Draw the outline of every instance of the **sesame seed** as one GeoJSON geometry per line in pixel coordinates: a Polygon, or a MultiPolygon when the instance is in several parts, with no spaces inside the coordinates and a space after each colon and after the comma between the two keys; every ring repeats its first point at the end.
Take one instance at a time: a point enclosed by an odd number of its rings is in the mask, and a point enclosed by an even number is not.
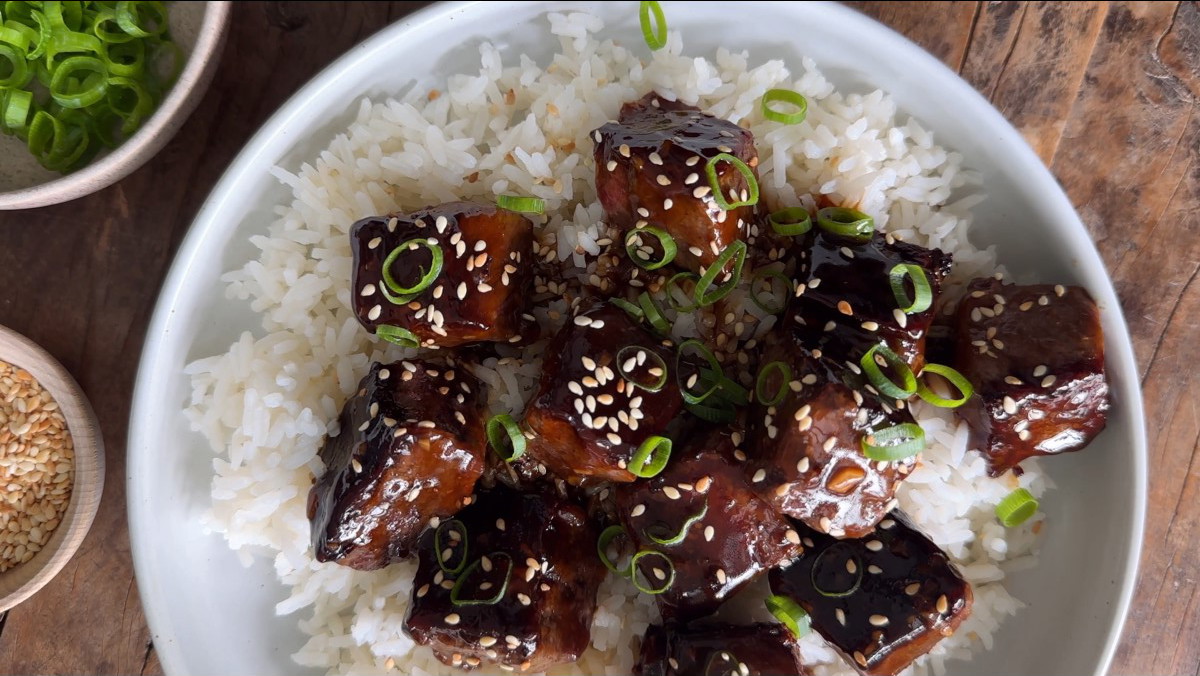
{"type": "Polygon", "coordinates": [[[380,317],[382,310],[382,306],[377,304],[370,309],[368,313],[368,319],[372,321],[376,320],[380,317]]]}
{"type": "Polygon", "coordinates": [[[648,157],[651,163],[659,166],[663,166],[663,161],[659,153],[655,151],[651,151],[648,157]]]}
{"type": "Polygon", "coordinates": [[[621,144],[618,149],[619,154],[624,157],[627,158],[631,157],[630,147],[626,144],[621,144]]]}
{"type": "Polygon", "coordinates": [[[801,473],[805,473],[809,470],[810,466],[810,461],[808,457],[803,457],[797,464],[797,471],[801,473]]]}
{"type": "Polygon", "coordinates": [[[478,644],[486,648],[494,645],[497,641],[496,637],[488,636],[484,636],[479,639],[478,644]]]}
{"type": "Polygon", "coordinates": [[[1041,386],[1044,388],[1048,388],[1055,384],[1056,380],[1056,376],[1052,374],[1046,376],[1041,382],[1041,386]]]}
{"type": "Polygon", "coordinates": [[[832,528],[832,524],[831,520],[827,517],[821,517],[818,523],[819,529],[823,532],[828,532],[832,528]]]}
{"type": "Polygon", "coordinates": [[[845,567],[848,573],[853,574],[857,573],[857,566],[854,559],[847,559],[845,567]]]}
{"type": "Polygon", "coordinates": [[[519,602],[523,605],[527,606],[531,605],[531,598],[527,595],[523,593],[518,593],[517,597],[519,602]]]}
{"type": "Polygon", "coordinates": [[[415,596],[418,598],[423,598],[428,592],[430,588],[429,584],[422,585],[417,591],[415,596]]]}
{"type": "Polygon", "coordinates": [[[669,198],[665,198],[663,204],[663,211],[670,210],[673,206],[673,200],[669,198]]]}
{"type": "Polygon", "coordinates": [[[766,473],[764,469],[760,469],[755,472],[752,478],[752,483],[758,483],[764,480],[766,476],[766,473]]]}
{"type": "Polygon", "coordinates": [[[835,611],[835,616],[837,620],[841,625],[845,626],[846,623],[844,610],[838,607],[835,611]]]}
{"type": "Polygon", "coordinates": [[[711,542],[715,535],[715,530],[713,526],[710,525],[705,527],[704,532],[704,537],[706,541],[711,542]]]}
{"type": "Polygon", "coordinates": [[[656,177],[656,181],[659,185],[666,186],[671,184],[670,178],[664,174],[660,174],[656,177]]]}
{"type": "Polygon", "coordinates": [[[1060,285],[1055,285],[1054,289],[1055,293],[1058,297],[1063,297],[1067,291],[1063,285],[1059,284],[1060,285]]]}
{"type": "Polygon", "coordinates": [[[697,198],[703,198],[708,195],[711,191],[710,187],[706,185],[701,185],[696,187],[693,191],[693,196],[697,198]]]}
{"type": "Polygon", "coordinates": [[[797,428],[800,432],[804,432],[809,430],[813,424],[813,418],[809,417],[805,417],[798,422],[797,428]]]}
{"type": "Polygon", "coordinates": [[[868,666],[867,665],[867,661],[865,657],[861,651],[854,651],[854,658],[857,663],[864,667],[868,666]]]}
{"type": "Polygon", "coordinates": [[[600,385],[599,381],[595,378],[591,376],[584,376],[580,381],[585,387],[592,388],[598,387],[600,385]]]}
{"type": "Polygon", "coordinates": [[[1047,306],[1049,303],[1049,299],[1046,295],[1041,295],[1037,300],[1038,305],[1043,306],[1047,306]]]}
{"type": "Polygon", "coordinates": [[[1018,438],[1022,441],[1028,441],[1031,437],[1031,433],[1027,429],[1023,429],[1018,432],[1018,438]]]}
{"type": "Polygon", "coordinates": [[[1004,381],[1008,384],[1018,386],[1022,384],[1022,381],[1018,378],[1014,376],[1008,375],[1010,376],[1005,376],[1004,381]]]}
{"type": "Polygon", "coordinates": [[[706,493],[711,485],[712,481],[711,477],[705,476],[698,480],[695,485],[695,490],[701,493],[706,493]]]}
{"type": "Polygon", "coordinates": [[[355,473],[361,473],[363,469],[361,464],[358,459],[353,459],[352,457],[351,464],[353,469],[355,473]]]}
{"type": "Polygon", "coordinates": [[[1002,401],[1003,410],[1010,415],[1015,415],[1018,409],[1015,401],[1009,396],[1005,396],[1002,401]]]}
{"type": "Polygon", "coordinates": [[[838,301],[837,308],[842,314],[847,315],[853,315],[853,310],[850,304],[846,300],[838,301]]]}
{"type": "Polygon", "coordinates": [[[674,487],[670,486],[667,486],[662,489],[664,494],[670,499],[674,500],[678,500],[682,497],[680,491],[674,487]]]}
{"type": "Polygon", "coordinates": [[[574,381],[570,381],[567,386],[569,391],[577,395],[582,396],[584,392],[582,388],[578,382],[574,381]]]}
{"type": "Polygon", "coordinates": [[[947,597],[943,594],[938,597],[936,604],[936,609],[939,613],[944,614],[948,611],[949,607],[948,601],[947,597]]]}
{"type": "Polygon", "coordinates": [[[457,625],[461,621],[461,617],[456,613],[452,613],[444,617],[445,623],[452,626],[457,625]]]}
{"type": "Polygon", "coordinates": [[[866,321],[861,324],[862,328],[868,331],[876,331],[880,328],[877,322],[871,321],[866,321]]]}
{"type": "Polygon", "coordinates": [[[614,445],[620,445],[622,442],[622,438],[618,435],[614,433],[610,432],[606,435],[607,440],[614,445]]]}
{"type": "Polygon", "coordinates": [[[867,567],[868,573],[877,575],[883,573],[883,569],[876,565],[872,564],[867,567]]]}
{"type": "Polygon", "coordinates": [[[893,317],[900,328],[906,328],[907,322],[907,315],[903,311],[896,307],[893,311],[893,317]]]}
{"type": "Polygon", "coordinates": [[[630,513],[631,517],[637,517],[645,513],[646,509],[644,504],[639,504],[632,508],[630,513]]]}
{"type": "Polygon", "coordinates": [[[877,552],[881,550],[883,546],[882,542],[878,540],[870,540],[865,545],[868,550],[877,552]]]}
{"type": "Polygon", "coordinates": [[[800,537],[796,531],[792,529],[788,529],[785,534],[786,539],[793,544],[800,544],[800,537]]]}
{"type": "Polygon", "coordinates": [[[686,185],[690,185],[696,183],[699,179],[698,173],[692,172],[685,178],[684,183],[686,185]]]}
{"type": "Polygon", "coordinates": [[[888,625],[889,621],[887,617],[883,615],[878,614],[874,614],[869,617],[869,621],[871,625],[878,627],[884,627],[888,625]]]}
{"type": "Polygon", "coordinates": [[[725,584],[727,580],[726,574],[723,568],[718,568],[716,572],[716,577],[719,583],[725,584]]]}
{"type": "Polygon", "coordinates": [[[606,165],[607,170],[610,172],[614,171],[617,168],[618,164],[615,160],[609,160],[606,165]]]}
{"type": "Polygon", "coordinates": [[[574,320],[575,325],[583,327],[591,326],[592,322],[592,318],[585,316],[576,316],[574,320]]]}

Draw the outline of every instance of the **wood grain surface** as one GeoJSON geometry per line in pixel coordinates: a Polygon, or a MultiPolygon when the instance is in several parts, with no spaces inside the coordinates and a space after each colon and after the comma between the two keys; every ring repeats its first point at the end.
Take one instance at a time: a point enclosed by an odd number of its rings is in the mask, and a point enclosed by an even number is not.
{"type": "MultiPolygon", "coordinates": [[[[853,2],[849,4],[911,38],[956,70],[1013,122],[1058,177],[1088,227],[1111,273],[1130,324],[1146,398],[1152,474],[1145,546],[1134,603],[1112,670],[1114,674],[1200,674],[1200,412],[1200,340],[1200,49],[1200,3],[1190,2],[853,2]]],[[[240,2],[234,9],[233,29],[213,88],[177,137],[150,163],[110,189],[69,204],[0,216],[0,322],[36,340],[77,377],[96,409],[104,434],[108,467],[103,504],[92,531],[65,571],[36,596],[0,618],[0,673],[161,674],[134,584],[125,506],[125,432],[138,358],[158,288],[192,217],[226,166],[261,123],[311,76],[362,39],[426,3],[362,3],[240,2]]]]}

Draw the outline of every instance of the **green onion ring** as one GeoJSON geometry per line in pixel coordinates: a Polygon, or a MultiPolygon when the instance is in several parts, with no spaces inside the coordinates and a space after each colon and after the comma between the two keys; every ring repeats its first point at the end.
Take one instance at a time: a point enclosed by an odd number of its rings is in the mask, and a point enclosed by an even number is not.
{"type": "Polygon", "coordinates": [[[711,266],[709,266],[696,284],[693,296],[697,305],[702,307],[710,305],[725,297],[740,283],[741,275],[747,252],[747,245],[741,240],[733,242],[723,250],[711,266]],[[733,269],[728,280],[719,285],[714,285],[717,276],[721,274],[731,259],[733,263],[733,269]]]}
{"type": "Polygon", "coordinates": [[[636,321],[641,321],[644,317],[644,312],[639,306],[623,299],[614,297],[609,300],[614,305],[625,311],[628,315],[636,321]]]}
{"type": "MultiPolygon", "coordinates": [[[[845,551],[852,546],[843,541],[832,545],[821,552],[813,563],[810,577],[813,589],[823,596],[830,598],[843,598],[849,596],[858,590],[861,585],[864,567],[857,557],[852,554],[848,560],[855,561],[854,581],[846,590],[834,591],[822,589],[816,581],[818,570],[822,563],[832,552],[836,553],[845,551]]],[[[836,558],[832,565],[838,566],[841,560],[836,558]]]]}
{"type": "MultiPolygon", "coordinates": [[[[152,113],[154,104],[152,96],[141,83],[129,78],[117,77],[110,77],[107,97],[109,105],[113,113],[124,120],[121,130],[124,134],[132,134],[144,119],[152,113]],[[131,92],[134,98],[131,106],[123,106],[123,91],[131,92]]],[[[384,286],[385,295],[388,295],[384,286]]]]}
{"type": "Polygon", "coordinates": [[[23,90],[12,90],[7,97],[4,112],[4,124],[6,128],[13,130],[25,129],[27,123],[33,96],[31,92],[23,90]]]}
{"type": "Polygon", "coordinates": [[[998,519],[1003,526],[1010,528],[1021,525],[1037,512],[1039,505],[1038,501],[1026,488],[1018,488],[1001,500],[995,507],[995,512],[998,519]]]}
{"type": "MultiPolygon", "coordinates": [[[[711,350],[697,339],[690,339],[681,343],[677,349],[675,364],[676,379],[681,395],[687,404],[700,404],[720,388],[720,377],[716,378],[711,385],[698,395],[691,392],[688,385],[682,378],[686,370],[682,367],[685,353],[688,348],[695,348],[712,372],[724,376],[723,368],[711,350]]],[[[703,369],[700,369],[701,373],[696,373],[694,377],[699,381],[703,369]]]]}
{"type": "Polygon", "coordinates": [[[652,226],[631,230],[626,234],[625,241],[626,252],[631,260],[640,267],[647,270],[655,270],[663,267],[675,259],[677,252],[677,245],[673,238],[663,229],[652,226]],[[662,259],[657,260],[644,259],[640,250],[640,239],[641,233],[646,233],[654,236],[658,241],[663,251],[662,259]]]}
{"type": "Polygon", "coordinates": [[[631,579],[634,585],[638,590],[648,594],[655,595],[663,593],[673,585],[676,575],[675,569],[673,564],[669,557],[662,553],[655,550],[647,550],[640,551],[634,555],[631,561],[631,579]],[[654,587],[644,586],[639,583],[638,576],[639,569],[638,565],[640,561],[649,556],[657,556],[665,561],[669,569],[669,573],[663,573],[666,577],[661,587],[654,587]]]}
{"type": "Polygon", "coordinates": [[[757,401],[765,406],[774,406],[781,402],[790,390],[789,386],[792,376],[792,369],[788,364],[782,361],[772,361],[760,368],[757,377],[755,391],[757,401]],[[778,370],[782,378],[779,389],[773,394],[764,391],[764,387],[768,382],[772,370],[778,370]]]}
{"type": "Polygon", "coordinates": [[[382,278],[389,290],[402,298],[408,296],[403,302],[407,302],[417,295],[429,288],[441,273],[443,268],[443,252],[440,245],[431,243],[428,239],[418,238],[403,242],[389,253],[382,265],[382,278]],[[403,287],[393,277],[391,268],[403,252],[407,250],[415,250],[421,246],[427,247],[432,257],[430,268],[426,270],[421,268],[421,277],[413,287],[403,287]]]}
{"type": "Polygon", "coordinates": [[[457,519],[451,520],[441,523],[435,531],[434,538],[435,558],[440,569],[452,576],[459,574],[467,566],[469,544],[468,543],[468,531],[464,523],[457,519]],[[442,532],[456,529],[460,532],[462,539],[462,556],[458,565],[452,568],[448,566],[442,555],[444,549],[442,543],[442,532]]]}
{"type": "Polygon", "coordinates": [[[889,273],[889,281],[900,310],[907,314],[915,314],[928,310],[932,304],[932,290],[927,276],[923,268],[917,265],[900,263],[893,267],[889,273]],[[911,279],[914,289],[913,299],[909,299],[905,285],[905,277],[911,279]]]}
{"type": "Polygon", "coordinates": [[[642,292],[638,297],[638,303],[643,312],[645,318],[655,330],[661,334],[666,335],[670,333],[670,326],[656,303],[651,297],[648,292],[642,292]]]}
{"type": "Polygon", "coordinates": [[[543,214],[545,211],[545,201],[539,198],[524,196],[517,196],[504,194],[497,197],[497,205],[501,208],[514,212],[523,213],[543,214]]]}
{"type": "Polygon", "coordinates": [[[116,9],[102,8],[97,12],[92,25],[92,32],[98,38],[107,44],[114,45],[136,40],[136,36],[124,32],[116,22],[116,9]],[[111,30],[105,25],[110,23],[115,30],[111,30]]]}
{"type": "Polygon", "coordinates": [[[53,72],[49,88],[54,101],[66,108],[84,108],[99,102],[104,98],[108,86],[105,63],[98,58],[87,56],[72,56],[63,60],[53,72]],[[77,71],[89,72],[92,74],[79,81],[72,77],[77,71]]]}
{"type": "Polygon", "coordinates": [[[776,88],[768,90],[763,96],[761,102],[762,113],[766,119],[788,125],[797,124],[803,121],[807,114],[807,99],[800,93],[790,90],[776,88]],[[796,108],[796,112],[790,113],[785,113],[771,107],[770,104],[776,102],[790,104],[796,108]]]}
{"type": "Polygon", "coordinates": [[[643,36],[648,47],[655,51],[665,46],[667,39],[667,25],[664,13],[659,2],[651,0],[640,2],[639,17],[643,36]],[[653,15],[653,26],[651,20],[651,15],[653,15]]]}
{"type": "Polygon", "coordinates": [[[853,208],[832,206],[823,208],[818,211],[818,224],[821,229],[831,234],[860,241],[869,241],[874,233],[874,219],[870,216],[853,208]]]}
{"type": "Polygon", "coordinates": [[[32,30],[22,26],[26,31],[19,30],[18,28],[0,25],[0,43],[11,45],[21,52],[23,59],[28,60],[27,54],[32,44],[34,39],[30,34],[32,30]]]}
{"type": "Polygon", "coordinates": [[[644,531],[647,538],[659,545],[668,546],[673,546],[683,542],[687,535],[690,528],[695,524],[701,521],[707,515],[708,509],[708,503],[706,498],[701,511],[691,516],[686,519],[677,533],[667,538],[660,538],[652,533],[648,530],[644,531]]]}
{"type": "Polygon", "coordinates": [[[752,170],[740,159],[729,153],[721,153],[708,160],[705,169],[713,199],[720,208],[726,211],[745,206],[752,206],[758,203],[759,197],[759,186],[752,170]],[[729,163],[734,169],[740,173],[747,184],[748,195],[746,199],[741,201],[729,202],[721,189],[716,166],[721,160],[729,163]]]}
{"type": "Polygon", "coordinates": [[[131,2],[124,0],[116,4],[116,16],[117,22],[121,29],[130,35],[141,38],[156,36],[164,33],[168,27],[167,11],[163,4],[157,1],[143,2],[131,2]],[[147,12],[153,24],[147,27],[142,14],[143,10],[147,12]]]}
{"type": "Polygon", "coordinates": [[[903,423],[867,433],[862,437],[861,446],[863,454],[869,459],[879,461],[892,461],[905,459],[918,454],[925,448],[925,432],[917,423],[903,423]]]}
{"type": "Polygon", "coordinates": [[[749,404],[749,391],[738,383],[721,373],[717,373],[709,369],[701,369],[699,382],[706,388],[716,385],[717,391],[712,395],[713,399],[709,403],[718,401],[724,404],[730,404],[736,407],[744,406],[749,404]]]}
{"type": "Polygon", "coordinates": [[[674,275],[665,283],[664,288],[668,302],[677,312],[688,313],[700,307],[693,302],[685,304],[677,300],[673,291],[678,288],[685,298],[691,299],[692,295],[679,286],[679,282],[689,279],[693,281],[693,290],[701,277],[694,272],[678,272],[674,275]]]}
{"type": "Polygon", "coordinates": [[[0,88],[9,89],[18,89],[27,85],[32,76],[27,60],[24,55],[16,47],[6,44],[0,44],[0,58],[9,63],[11,67],[10,73],[0,80],[0,88]]]}
{"type": "Polygon", "coordinates": [[[482,599],[461,599],[462,588],[465,582],[471,578],[473,573],[482,566],[483,558],[475,561],[457,578],[450,592],[450,602],[457,607],[477,605],[494,605],[502,599],[506,592],[514,565],[510,555],[503,552],[495,552],[487,556],[497,559],[504,558],[508,563],[503,580],[494,596],[482,599]]]}
{"type": "Polygon", "coordinates": [[[597,544],[597,551],[600,559],[607,569],[616,574],[622,577],[628,577],[632,571],[632,566],[623,569],[618,569],[615,562],[608,558],[607,550],[610,544],[618,537],[624,536],[628,539],[624,529],[618,525],[613,525],[604,529],[598,539],[597,544]]]}
{"type": "Polygon", "coordinates": [[[499,456],[506,462],[513,462],[525,454],[527,445],[527,440],[516,421],[508,414],[496,414],[489,419],[486,424],[486,433],[489,443],[499,456]],[[505,443],[506,439],[509,443],[506,447],[505,443]],[[511,453],[507,450],[511,446],[511,453]]]}
{"type": "Polygon", "coordinates": [[[650,348],[636,345],[629,345],[618,351],[616,358],[617,373],[633,385],[649,392],[657,392],[662,390],[668,379],[667,364],[659,354],[650,348]],[[644,352],[648,355],[647,359],[652,360],[662,373],[655,377],[655,381],[647,382],[639,381],[633,372],[637,367],[636,359],[639,352],[644,352]],[[627,369],[626,365],[630,360],[635,362],[633,369],[627,369]]]}
{"type": "Polygon", "coordinates": [[[792,207],[775,211],[768,216],[768,222],[776,233],[786,236],[798,236],[809,232],[812,227],[811,215],[805,207],[792,207]]]}
{"type": "Polygon", "coordinates": [[[669,461],[672,448],[672,440],[666,437],[654,435],[647,438],[643,441],[633,455],[628,464],[628,471],[641,478],[651,478],[658,475],[665,467],[669,461]]]}
{"type": "Polygon", "coordinates": [[[145,45],[141,40],[114,45],[107,50],[105,60],[111,76],[130,78],[139,76],[143,72],[145,65],[145,45]]]}
{"type": "Polygon", "coordinates": [[[879,343],[867,351],[860,360],[860,364],[870,383],[881,395],[894,399],[903,400],[907,399],[917,392],[917,381],[908,365],[885,344],[879,343]],[[899,376],[901,383],[897,384],[886,376],[874,359],[877,354],[883,357],[888,366],[899,376]]]}
{"type": "Polygon", "coordinates": [[[411,348],[416,348],[420,347],[420,341],[416,335],[411,331],[402,327],[390,325],[379,325],[375,332],[377,336],[387,341],[402,347],[411,348]]]}
{"type": "Polygon", "coordinates": [[[751,300],[763,311],[773,315],[782,312],[786,309],[786,299],[791,295],[791,291],[794,287],[793,280],[783,274],[779,269],[758,269],[753,274],[750,288],[751,300]],[[770,291],[774,291],[773,285],[768,281],[773,279],[781,281],[784,289],[782,293],[783,299],[776,304],[771,303],[761,298],[761,293],[757,288],[758,282],[767,278],[770,291]]]}
{"type": "Polygon", "coordinates": [[[917,377],[917,395],[922,399],[932,405],[942,408],[956,408],[962,406],[970,399],[974,392],[972,384],[958,371],[948,366],[934,363],[927,363],[917,377]],[[921,377],[927,372],[933,373],[943,377],[954,387],[958,390],[961,396],[955,399],[945,399],[938,395],[923,383],[921,377]]]}
{"type": "Polygon", "coordinates": [[[797,640],[808,633],[810,625],[810,618],[803,608],[788,596],[772,595],[765,599],[764,603],[769,612],[782,622],[797,640]]]}

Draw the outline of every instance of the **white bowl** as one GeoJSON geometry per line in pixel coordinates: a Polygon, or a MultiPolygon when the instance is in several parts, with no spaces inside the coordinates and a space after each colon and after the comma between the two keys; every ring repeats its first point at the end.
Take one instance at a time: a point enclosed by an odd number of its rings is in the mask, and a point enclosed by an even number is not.
{"type": "MultiPolygon", "coordinates": [[[[437,87],[438,77],[478,66],[477,43],[492,39],[510,57],[519,51],[544,58],[553,48],[539,15],[552,9],[580,8],[578,3],[551,2],[542,4],[463,3],[432,6],[380,32],[321,73],[273,116],[233,163],[198,216],[167,279],[148,335],[131,420],[128,493],[134,556],[142,598],[160,659],[169,674],[295,674],[305,672],[288,659],[304,642],[294,617],[274,618],[274,604],[286,597],[266,559],[244,569],[219,536],[204,533],[197,519],[209,506],[212,455],[200,437],[189,432],[181,411],[191,392],[182,368],[190,360],[224,352],[242,330],[259,330],[258,320],[244,304],[226,300],[218,276],[255,256],[247,236],[265,232],[275,206],[291,196],[267,171],[275,163],[292,168],[321,149],[351,120],[358,97],[396,92],[415,82],[418,87],[437,87]]],[[[1012,127],[974,90],[931,56],[897,34],[852,11],[836,5],[799,3],[740,4],[664,3],[672,29],[682,29],[688,54],[710,54],[719,46],[750,49],[753,59],[813,57],[826,75],[844,88],[885,88],[943,144],[964,154],[968,165],[981,171],[989,199],[977,209],[977,244],[996,244],[1001,261],[1016,273],[1088,287],[1102,309],[1114,406],[1107,431],[1085,452],[1047,460],[1044,466],[1059,486],[1043,502],[1049,529],[1038,568],[1011,576],[1011,591],[1029,605],[997,634],[994,650],[978,653],[972,663],[950,662],[951,673],[1103,674],[1109,665],[1131,596],[1141,541],[1146,489],[1146,447],[1139,384],[1128,333],[1113,288],[1086,230],[1051,174],[1012,127]]],[[[635,3],[581,3],[606,21],[605,35],[620,35],[628,45],[640,42],[635,3]]]]}
{"type": "Polygon", "coordinates": [[[6,159],[0,173],[0,210],[25,209],[66,202],[106,188],[139,168],[159,151],[176,133],[201,100],[219,63],[230,15],[232,3],[226,0],[209,2],[174,2],[169,5],[169,22],[171,36],[187,55],[186,63],[177,80],[156,110],[134,134],[117,147],[99,156],[85,167],[66,175],[42,168],[21,140],[7,135],[0,135],[0,151],[6,159]]]}

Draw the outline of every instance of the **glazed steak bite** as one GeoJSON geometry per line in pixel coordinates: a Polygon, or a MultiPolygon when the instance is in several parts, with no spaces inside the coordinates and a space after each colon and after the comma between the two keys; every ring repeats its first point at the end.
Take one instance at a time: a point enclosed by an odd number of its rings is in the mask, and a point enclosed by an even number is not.
{"type": "Polygon", "coordinates": [[[781,624],[755,624],[746,626],[726,625],[715,625],[692,629],[671,628],[655,625],[649,627],[643,639],[640,656],[634,672],[637,676],[682,676],[696,674],[716,676],[756,676],[807,675],[813,673],[802,662],[796,641],[781,624]]]}
{"type": "Polygon", "coordinates": [[[532,275],[532,223],[519,214],[491,205],[455,201],[404,215],[399,214],[361,219],[350,229],[355,268],[351,287],[355,315],[363,326],[381,336],[398,329],[412,334],[422,347],[449,347],[478,342],[519,342],[536,326],[527,313],[532,275]],[[418,291],[403,292],[427,284],[418,291]]]}
{"type": "Polygon", "coordinates": [[[542,671],[556,664],[575,661],[589,644],[597,590],[606,572],[596,555],[597,534],[582,507],[556,495],[498,488],[481,495],[470,506],[426,532],[421,541],[412,602],[405,623],[405,630],[418,643],[431,646],[439,660],[467,670],[489,664],[520,672],[542,671]]]}
{"type": "Polygon", "coordinates": [[[911,526],[904,516],[895,511],[880,523],[875,533],[860,539],[838,540],[800,527],[806,551],[789,566],[771,571],[769,579],[773,593],[794,599],[809,615],[812,628],[833,645],[857,671],[870,676],[889,676],[900,672],[956,630],[969,614],[973,596],[969,584],[964,581],[943,551],[911,526]]]}
{"type": "Polygon", "coordinates": [[[789,336],[775,334],[761,363],[767,368],[764,382],[774,404],[756,403],[749,417],[746,474],[754,490],[781,512],[799,520],[815,530],[838,537],[859,537],[870,533],[882,517],[895,506],[894,491],[916,466],[916,457],[892,461],[876,461],[864,456],[862,441],[871,431],[914,421],[907,410],[885,409],[874,396],[864,395],[839,382],[819,360],[813,358],[789,336]]]}
{"type": "MultiPolygon", "coordinates": [[[[756,216],[756,207],[752,205],[724,209],[714,197],[706,171],[709,161],[722,153],[734,156],[754,172],[758,159],[752,134],[737,125],[705,113],[692,106],[666,100],[652,92],[639,100],[623,104],[618,122],[609,122],[593,132],[597,193],[608,216],[623,232],[648,225],[664,229],[678,244],[677,264],[693,269],[710,265],[730,243],[743,239],[756,216]]],[[[748,200],[751,185],[733,164],[723,160],[714,165],[722,197],[729,206],[748,200]]]]}
{"type": "Polygon", "coordinates": [[[315,556],[319,562],[333,561],[360,570],[373,570],[409,556],[420,534],[432,520],[452,514],[467,502],[483,469],[486,438],[483,425],[485,400],[482,385],[456,362],[436,362],[412,359],[385,365],[374,363],[355,396],[346,402],[339,419],[340,433],[329,439],[319,453],[327,469],[309,491],[308,506],[315,556]]]}
{"type": "Polygon", "coordinates": [[[876,233],[869,241],[860,242],[816,229],[812,247],[802,256],[797,278],[797,297],[791,302],[786,320],[809,350],[821,350],[825,358],[836,364],[856,363],[872,346],[883,342],[917,373],[924,363],[924,342],[933,317],[941,282],[950,269],[951,256],[937,249],[929,249],[897,240],[890,235],[876,233]],[[907,314],[892,287],[893,270],[897,275],[906,274],[902,281],[905,301],[915,300],[915,292],[908,277],[913,271],[903,274],[897,266],[915,266],[928,282],[930,297],[928,309],[907,314]]]}
{"type": "Polygon", "coordinates": [[[971,426],[973,444],[987,456],[990,473],[996,477],[1029,457],[1081,450],[1105,427],[1109,403],[1104,363],[1104,343],[1098,308],[1085,289],[1078,287],[1043,285],[1017,286],[987,278],[973,280],[956,313],[955,367],[974,385],[976,396],[957,411],[971,426]]]}
{"type": "Polygon", "coordinates": [[[665,619],[686,621],[712,613],[725,600],[766,570],[790,561],[802,551],[799,536],[789,523],[751,490],[743,474],[740,457],[744,457],[735,446],[731,433],[714,428],[682,444],[676,444],[665,470],[654,479],[617,486],[616,505],[621,524],[636,551],[655,550],[662,555],[648,555],[639,560],[640,574],[654,590],[667,579],[664,558],[674,570],[674,580],[656,598],[665,619]]]}
{"type": "Polygon", "coordinates": [[[682,399],[670,370],[675,353],[631,319],[624,311],[610,304],[599,304],[570,318],[546,348],[538,392],[526,410],[525,425],[532,435],[527,453],[565,480],[592,477],[624,482],[637,478],[627,467],[642,443],[652,436],[661,435],[682,408],[682,399]],[[652,385],[661,381],[660,390],[636,384],[652,385]]]}

